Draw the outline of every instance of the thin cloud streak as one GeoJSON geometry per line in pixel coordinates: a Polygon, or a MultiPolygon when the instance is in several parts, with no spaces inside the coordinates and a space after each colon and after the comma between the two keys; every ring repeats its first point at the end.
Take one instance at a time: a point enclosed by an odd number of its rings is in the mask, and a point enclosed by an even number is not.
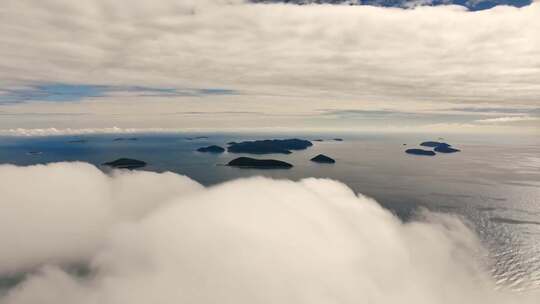
{"type": "Polygon", "coordinates": [[[536,121],[540,121],[540,117],[522,116],[509,116],[507,117],[501,117],[485,119],[477,120],[474,122],[487,124],[490,123],[506,123],[521,122],[536,121]]]}

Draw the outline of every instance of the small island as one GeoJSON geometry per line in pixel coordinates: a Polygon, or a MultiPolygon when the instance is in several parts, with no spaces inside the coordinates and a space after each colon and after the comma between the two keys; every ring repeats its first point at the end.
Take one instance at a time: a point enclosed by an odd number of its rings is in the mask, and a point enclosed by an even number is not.
{"type": "Polygon", "coordinates": [[[221,153],[225,152],[225,149],[219,146],[215,145],[210,145],[212,146],[202,147],[197,149],[198,152],[211,153],[221,153]]]}
{"type": "Polygon", "coordinates": [[[341,138],[335,138],[333,140],[335,141],[339,141],[340,142],[344,140],[341,138]]]}
{"type": "Polygon", "coordinates": [[[321,154],[319,154],[311,159],[311,161],[318,163],[332,164],[335,163],[335,160],[325,155],[321,154]]]}
{"type": "Polygon", "coordinates": [[[306,140],[298,139],[286,139],[282,140],[276,139],[271,140],[263,140],[247,141],[236,143],[231,144],[228,148],[228,152],[235,153],[262,154],[292,154],[291,150],[303,150],[313,145],[310,141],[306,140]]]}
{"type": "Polygon", "coordinates": [[[195,140],[208,139],[208,137],[206,136],[198,136],[194,137],[187,137],[184,139],[189,140],[195,140]]]}
{"type": "Polygon", "coordinates": [[[453,148],[450,146],[441,145],[434,148],[435,153],[436,152],[443,153],[452,153],[461,152],[461,150],[453,148]]]}
{"type": "Polygon", "coordinates": [[[289,163],[282,161],[271,159],[255,159],[247,157],[240,157],[228,162],[227,166],[242,168],[266,169],[289,169],[293,167],[293,165],[289,163]]]}
{"type": "Polygon", "coordinates": [[[408,154],[416,155],[427,156],[434,156],[437,154],[434,152],[429,150],[417,149],[407,149],[405,152],[408,154]]]}
{"type": "Polygon", "coordinates": [[[67,142],[69,143],[85,143],[88,141],[84,139],[75,139],[77,140],[71,140],[67,142]]]}
{"type": "Polygon", "coordinates": [[[116,142],[121,141],[136,141],[139,139],[135,137],[126,138],[122,137],[118,137],[120,138],[115,138],[112,140],[116,142]]]}
{"type": "Polygon", "coordinates": [[[458,149],[453,148],[453,147],[449,144],[445,142],[431,141],[425,141],[427,142],[423,142],[419,145],[426,147],[432,147],[435,152],[444,153],[451,153],[462,152],[458,149]]]}
{"type": "Polygon", "coordinates": [[[103,163],[102,165],[111,167],[119,169],[132,169],[141,168],[146,166],[146,162],[134,159],[125,158],[121,158],[114,161],[103,163]]]}
{"type": "Polygon", "coordinates": [[[431,141],[421,142],[420,146],[428,147],[432,147],[447,146],[447,147],[450,146],[450,145],[444,142],[431,141]]]}

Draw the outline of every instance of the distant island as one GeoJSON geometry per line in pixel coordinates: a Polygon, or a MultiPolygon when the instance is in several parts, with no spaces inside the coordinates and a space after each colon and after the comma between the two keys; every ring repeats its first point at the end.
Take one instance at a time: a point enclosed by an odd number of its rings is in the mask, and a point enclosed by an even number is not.
{"type": "Polygon", "coordinates": [[[189,140],[195,140],[204,139],[208,139],[208,137],[206,136],[197,136],[195,137],[187,137],[184,139],[189,140]]]}
{"type": "Polygon", "coordinates": [[[420,144],[420,146],[429,147],[436,147],[446,145],[444,146],[449,146],[449,144],[443,142],[431,141],[425,141],[420,144]]]}
{"type": "Polygon", "coordinates": [[[434,152],[429,150],[417,149],[407,149],[405,152],[409,154],[425,156],[434,156],[437,154],[434,152]]]}
{"type": "Polygon", "coordinates": [[[274,153],[279,154],[292,154],[291,150],[303,150],[313,145],[310,141],[306,140],[298,139],[286,139],[282,140],[276,139],[271,140],[264,140],[246,141],[237,143],[233,143],[227,148],[228,152],[235,153],[262,154],[270,154],[274,153]]]}
{"type": "Polygon", "coordinates": [[[423,142],[419,145],[426,147],[433,147],[435,152],[444,153],[452,153],[461,152],[461,150],[453,148],[450,144],[444,142],[432,141],[425,141],[427,142],[423,142]]]}
{"type": "Polygon", "coordinates": [[[221,153],[225,152],[225,149],[219,146],[215,145],[210,145],[212,146],[202,147],[197,149],[198,152],[215,153],[221,153]]]}
{"type": "Polygon", "coordinates": [[[67,142],[69,143],[85,143],[88,141],[84,139],[75,139],[77,140],[71,140],[67,142]]]}
{"type": "Polygon", "coordinates": [[[137,141],[138,139],[139,138],[133,137],[128,138],[120,137],[118,138],[114,138],[113,141],[137,141]]]}
{"type": "Polygon", "coordinates": [[[441,153],[450,153],[461,152],[461,150],[453,148],[452,147],[448,145],[448,146],[441,145],[434,148],[434,151],[441,153]]]}
{"type": "Polygon", "coordinates": [[[311,161],[318,163],[322,163],[331,164],[335,163],[335,160],[325,155],[321,154],[319,154],[311,159],[311,161]]]}
{"type": "Polygon", "coordinates": [[[337,141],[343,141],[343,139],[341,138],[335,138],[332,140],[337,141]]]}
{"type": "Polygon", "coordinates": [[[132,169],[141,168],[146,166],[146,162],[134,159],[124,158],[119,158],[121,159],[101,164],[103,165],[115,168],[122,169],[132,169]]]}
{"type": "Polygon", "coordinates": [[[289,169],[293,167],[293,165],[289,163],[282,161],[271,159],[257,159],[246,157],[239,157],[229,162],[227,165],[232,167],[245,168],[269,169],[289,169]]]}

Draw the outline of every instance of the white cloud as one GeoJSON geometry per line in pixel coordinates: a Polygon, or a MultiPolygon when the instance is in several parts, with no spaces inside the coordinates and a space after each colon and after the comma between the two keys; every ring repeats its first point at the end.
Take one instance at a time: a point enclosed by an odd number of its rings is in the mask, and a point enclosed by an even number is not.
{"type": "Polygon", "coordinates": [[[79,2],[64,0],[6,0],[0,4],[1,23],[0,34],[0,82],[11,86],[40,82],[90,83],[112,85],[146,85],[170,87],[215,87],[235,89],[254,95],[275,94],[316,98],[346,95],[358,103],[402,102],[405,108],[410,101],[513,104],[537,104],[540,91],[539,49],[540,4],[536,3],[524,8],[502,7],[479,12],[469,12],[457,6],[423,7],[410,10],[356,6],[311,5],[307,6],[242,4],[238,1],[212,1],[174,0],[156,1],[99,0],[79,2]]]}
{"type": "MultiPolygon", "coordinates": [[[[476,120],[477,123],[487,124],[508,123],[519,122],[523,122],[540,121],[540,117],[524,116],[507,116],[503,117],[491,118],[486,119],[476,120]]],[[[540,125],[537,126],[540,127],[540,125]]]]}
{"type": "Polygon", "coordinates": [[[103,134],[124,134],[147,133],[178,133],[193,130],[185,129],[177,129],[151,128],[126,128],[112,127],[110,128],[91,128],[73,129],[69,128],[63,129],[54,128],[36,129],[27,129],[23,128],[0,130],[0,135],[9,136],[44,136],[67,135],[103,134]]]}
{"type": "Polygon", "coordinates": [[[0,219],[0,241],[2,245],[2,252],[0,256],[0,275],[27,269],[47,263],[74,263],[89,257],[99,248],[112,226],[122,221],[135,220],[147,214],[150,209],[155,208],[166,202],[168,198],[198,190],[201,186],[187,178],[173,174],[158,174],[146,172],[131,173],[119,172],[112,176],[106,176],[93,166],[83,163],[61,164],[44,165],[24,168],[6,165],[0,166],[0,192],[2,196],[0,219]]]}
{"type": "Polygon", "coordinates": [[[52,303],[272,303],[466,303],[538,303],[533,294],[514,294],[495,289],[478,256],[482,250],[472,232],[455,217],[426,213],[419,219],[405,224],[372,200],[361,195],[357,196],[343,184],[331,180],[307,179],[297,182],[259,178],[241,179],[205,189],[187,178],[169,173],[126,172],[108,176],[89,165],[64,163],[45,166],[27,167],[0,166],[0,189],[3,194],[0,233],[3,249],[0,253],[0,277],[22,269],[33,270],[19,285],[0,296],[1,304],[52,303]],[[90,264],[90,275],[80,277],[66,271],[58,265],[75,262],[90,264]]]}

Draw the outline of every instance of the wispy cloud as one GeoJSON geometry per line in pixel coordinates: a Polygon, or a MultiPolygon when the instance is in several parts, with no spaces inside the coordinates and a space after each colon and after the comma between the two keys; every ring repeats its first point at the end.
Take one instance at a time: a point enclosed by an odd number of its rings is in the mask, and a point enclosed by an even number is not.
{"type": "Polygon", "coordinates": [[[37,128],[31,129],[19,128],[0,130],[0,135],[5,136],[46,136],[71,135],[105,134],[129,134],[152,133],[158,133],[162,134],[169,133],[179,133],[189,131],[195,131],[197,130],[185,129],[176,129],[154,128],[131,128],[110,127],[106,128],[83,128],[79,129],[65,128],[37,128]]]}
{"type": "Polygon", "coordinates": [[[386,120],[390,122],[401,122],[406,121],[413,122],[429,122],[433,123],[438,122],[457,122],[464,123],[470,121],[470,116],[457,113],[451,113],[432,111],[402,111],[395,109],[368,110],[356,109],[330,110],[326,110],[319,110],[324,117],[353,120],[386,120]]]}
{"type": "Polygon", "coordinates": [[[536,121],[540,121],[540,117],[524,116],[504,116],[506,117],[501,117],[485,119],[476,120],[475,122],[480,123],[487,124],[508,123],[519,122],[536,121]]]}
{"type": "Polygon", "coordinates": [[[378,110],[373,110],[351,109],[321,109],[317,110],[323,115],[328,116],[336,116],[346,118],[356,117],[369,118],[374,118],[381,117],[379,118],[400,117],[415,117],[423,115],[415,112],[410,112],[395,110],[384,110],[386,109],[378,110]]]}
{"type": "Polygon", "coordinates": [[[505,113],[508,114],[540,114],[540,108],[536,107],[457,107],[455,108],[448,109],[448,111],[467,112],[477,114],[484,114],[482,113],[491,114],[505,113]]]}

